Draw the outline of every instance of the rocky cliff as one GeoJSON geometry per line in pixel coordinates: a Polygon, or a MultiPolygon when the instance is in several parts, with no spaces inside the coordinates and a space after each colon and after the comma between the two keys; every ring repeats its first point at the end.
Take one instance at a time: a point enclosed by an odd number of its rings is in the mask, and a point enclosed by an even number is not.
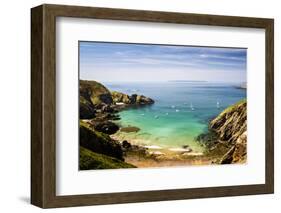
{"type": "Polygon", "coordinates": [[[230,147],[226,153],[223,156],[219,162],[223,164],[232,163],[245,163],[247,156],[247,105],[246,100],[242,100],[234,105],[229,107],[222,112],[219,116],[212,120],[210,124],[210,128],[215,131],[218,135],[218,139],[223,143],[230,147]]]}
{"type": "Polygon", "coordinates": [[[80,94],[80,119],[90,119],[96,116],[96,112],[109,113],[114,113],[120,110],[130,107],[142,106],[146,105],[150,105],[154,103],[154,100],[145,96],[136,94],[128,95],[120,92],[114,91],[109,91],[105,86],[98,82],[94,81],[90,81],[80,80],[79,92],[80,94]]]}
{"type": "Polygon", "coordinates": [[[210,129],[211,129],[218,133],[219,137],[219,139],[223,141],[234,142],[245,132],[246,132],[247,126],[247,105],[245,100],[243,100],[227,108],[222,112],[213,120],[210,123],[210,129]]]}
{"type": "Polygon", "coordinates": [[[110,91],[103,85],[101,83],[94,81],[92,81],[80,80],[79,91],[81,96],[83,97],[90,102],[95,106],[98,106],[102,104],[106,104],[109,105],[113,103],[113,102],[110,91]]]}
{"type": "Polygon", "coordinates": [[[225,164],[236,163],[242,163],[246,162],[247,154],[247,104],[246,100],[243,100],[227,108],[223,111],[214,119],[210,122],[209,127],[209,132],[200,136],[198,140],[205,144],[210,155],[217,155],[218,159],[217,163],[225,164]]]}
{"type": "Polygon", "coordinates": [[[119,168],[132,168],[134,166],[125,162],[123,157],[124,153],[120,143],[112,139],[109,135],[116,133],[119,129],[119,126],[113,121],[120,119],[117,113],[120,110],[133,106],[135,107],[153,104],[153,100],[145,96],[136,94],[130,95],[114,91],[110,91],[103,85],[95,81],[88,81],[80,80],[80,85],[79,89],[80,95],[79,111],[80,115],[80,130],[79,134],[80,148],[80,153],[79,164],[81,170],[88,169],[119,168]]]}

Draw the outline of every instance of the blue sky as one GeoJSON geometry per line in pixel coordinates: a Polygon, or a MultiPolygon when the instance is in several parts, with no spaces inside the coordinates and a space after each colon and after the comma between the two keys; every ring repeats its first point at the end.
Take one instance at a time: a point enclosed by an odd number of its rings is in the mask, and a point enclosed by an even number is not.
{"type": "Polygon", "coordinates": [[[80,79],[95,80],[103,82],[114,81],[157,81],[180,80],[188,80],[230,82],[246,82],[246,59],[247,49],[229,48],[199,47],[187,46],[154,45],[140,44],[114,43],[90,42],[79,42],[80,54],[80,79]]]}

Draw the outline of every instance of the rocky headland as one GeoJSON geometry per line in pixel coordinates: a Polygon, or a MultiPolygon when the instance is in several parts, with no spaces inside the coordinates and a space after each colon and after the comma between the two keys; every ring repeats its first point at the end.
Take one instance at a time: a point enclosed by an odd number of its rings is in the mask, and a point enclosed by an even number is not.
{"type": "Polygon", "coordinates": [[[247,158],[247,104],[246,100],[241,100],[241,101],[227,108],[218,115],[215,119],[211,120],[209,126],[209,130],[207,133],[199,135],[197,139],[199,142],[207,148],[205,154],[214,157],[213,163],[223,164],[240,163],[245,163],[247,158]]]}
{"type": "MultiPolygon", "coordinates": [[[[79,112],[80,118],[80,134],[79,138],[80,144],[80,160],[79,164],[81,170],[93,169],[131,168],[135,166],[125,162],[124,158],[126,150],[142,153],[145,151],[142,147],[134,146],[127,142],[120,142],[111,138],[110,135],[116,133],[120,128],[114,121],[120,119],[117,112],[132,107],[141,107],[155,103],[151,98],[136,94],[129,95],[115,91],[109,91],[105,86],[98,82],[94,81],[88,81],[80,80],[79,92],[80,96],[79,112]]],[[[136,131],[138,127],[123,127],[123,131],[136,131]]]]}

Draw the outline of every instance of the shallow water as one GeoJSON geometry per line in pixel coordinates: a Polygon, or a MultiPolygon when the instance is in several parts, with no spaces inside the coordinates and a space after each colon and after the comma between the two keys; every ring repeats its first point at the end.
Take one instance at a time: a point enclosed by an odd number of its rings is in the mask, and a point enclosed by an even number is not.
{"type": "Polygon", "coordinates": [[[142,94],[155,100],[155,104],[140,108],[124,110],[120,112],[121,120],[119,121],[122,126],[138,126],[141,130],[137,133],[129,133],[131,134],[122,133],[125,138],[129,140],[134,140],[147,145],[157,145],[166,148],[180,147],[184,145],[188,145],[194,150],[199,152],[202,148],[194,141],[195,137],[207,130],[209,121],[220,113],[224,109],[229,106],[246,97],[246,90],[235,88],[236,84],[224,83],[194,82],[164,82],[134,83],[122,82],[106,83],[102,82],[110,89],[128,94],[142,94]]]}

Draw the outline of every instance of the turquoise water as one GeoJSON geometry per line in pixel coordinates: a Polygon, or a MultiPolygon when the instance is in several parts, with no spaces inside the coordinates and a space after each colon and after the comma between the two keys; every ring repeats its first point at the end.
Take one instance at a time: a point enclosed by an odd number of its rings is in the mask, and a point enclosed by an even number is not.
{"type": "Polygon", "coordinates": [[[120,112],[121,120],[119,121],[121,126],[138,126],[141,130],[137,133],[130,133],[124,136],[125,138],[143,141],[144,144],[160,146],[166,148],[176,148],[187,144],[195,150],[201,150],[195,141],[195,137],[207,130],[209,121],[220,113],[224,109],[229,106],[246,97],[246,90],[235,88],[235,84],[199,82],[168,82],[132,83],[120,82],[118,83],[104,83],[109,89],[129,94],[142,94],[155,100],[155,104],[146,107],[130,109],[120,112]]]}

